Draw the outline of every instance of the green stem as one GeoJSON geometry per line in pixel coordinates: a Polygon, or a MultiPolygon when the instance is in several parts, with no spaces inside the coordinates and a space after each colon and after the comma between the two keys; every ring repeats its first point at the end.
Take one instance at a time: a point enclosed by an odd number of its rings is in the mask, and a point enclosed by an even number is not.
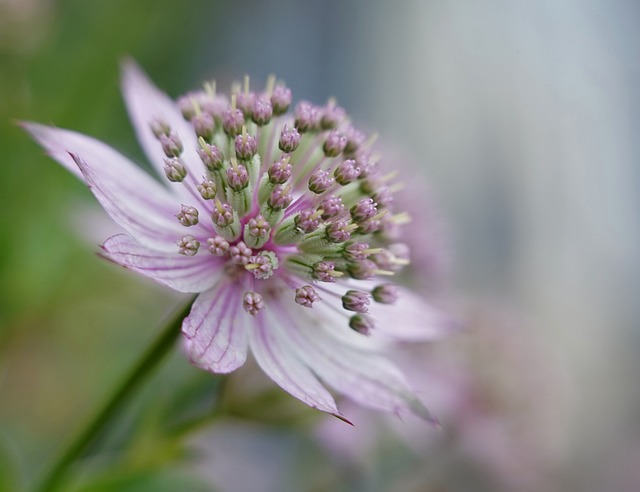
{"type": "Polygon", "coordinates": [[[95,441],[105,427],[131,395],[159,364],[174,345],[179,335],[182,321],[189,313],[193,298],[175,314],[168,322],[165,327],[136,363],[93,417],[69,444],[58,456],[35,490],[39,492],[53,492],[72,464],[86,452],[95,441]]]}

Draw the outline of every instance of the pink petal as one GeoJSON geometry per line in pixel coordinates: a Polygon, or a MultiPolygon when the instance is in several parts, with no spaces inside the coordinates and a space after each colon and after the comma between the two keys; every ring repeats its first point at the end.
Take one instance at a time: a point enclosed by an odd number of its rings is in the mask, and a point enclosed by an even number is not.
{"type": "Polygon", "coordinates": [[[214,286],[222,274],[219,258],[207,253],[194,256],[184,256],[177,253],[166,253],[152,250],[142,245],[126,234],[119,234],[109,238],[103,245],[102,256],[130,270],[148,277],[177,291],[195,293],[207,290],[214,286]]]}
{"type": "MultiPolygon", "coordinates": [[[[399,298],[394,304],[383,304],[372,301],[369,306],[369,313],[375,321],[375,328],[372,332],[370,339],[380,341],[430,341],[437,340],[455,331],[459,327],[452,319],[442,311],[425,302],[423,297],[404,287],[398,286],[399,298]]],[[[330,303],[342,311],[341,302],[337,299],[349,289],[353,289],[365,292],[370,292],[381,282],[369,280],[353,280],[349,279],[333,284],[323,284],[322,288],[334,293],[335,296],[328,296],[326,302],[330,303]]]]}
{"type": "Polygon", "coordinates": [[[176,241],[185,234],[185,228],[179,224],[175,217],[180,203],[169,191],[125,157],[107,145],[97,140],[73,131],[55,128],[29,122],[23,124],[24,128],[41,144],[50,155],[68,169],[84,178],[103,207],[115,222],[142,244],[164,251],[171,252],[177,251],[176,241]]]}
{"type": "Polygon", "coordinates": [[[194,303],[188,317],[183,321],[182,330],[186,338],[185,347],[190,359],[195,365],[215,373],[230,373],[245,363],[248,348],[247,325],[250,316],[242,310],[242,292],[238,286],[222,281],[213,288],[199,296],[194,303]]]}
{"type": "Polygon", "coordinates": [[[176,242],[187,233],[205,241],[208,232],[202,223],[192,227],[187,232],[186,228],[180,225],[175,217],[178,207],[176,200],[159,184],[134,166],[117,176],[112,176],[113,172],[107,172],[103,170],[107,163],[97,160],[90,163],[81,156],[71,154],[81,170],[89,187],[98,201],[113,220],[140,243],[153,249],[169,253],[178,251],[176,242]]]}
{"type": "Polygon", "coordinates": [[[287,338],[286,332],[282,326],[282,320],[278,314],[268,308],[256,316],[252,327],[249,331],[249,339],[252,352],[259,365],[267,375],[283,389],[306,404],[344,420],[339,413],[334,400],[330,393],[320,383],[299,356],[287,338]]]}
{"type": "Polygon", "coordinates": [[[399,287],[399,299],[393,304],[383,304],[372,302],[369,308],[369,312],[376,322],[376,327],[374,331],[374,336],[383,336],[390,339],[401,341],[428,341],[437,340],[455,331],[456,325],[450,317],[440,310],[429,305],[419,296],[407,289],[399,287]]]}
{"type": "MultiPolygon", "coordinates": [[[[330,308],[318,303],[309,314],[288,300],[281,299],[277,307],[282,326],[287,327],[287,338],[300,358],[304,360],[314,373],[333,388],[358,403],[371,408],[398,413],[412,413],[430,421],[436,421],[414,394],[401,371],[379,352],[355,347],[349,344],[339,343],[335,335],[335,328],[318,321],[322,316],[311,316],[330,308]]],[[[350,330],[345,321],[343,329],[350,330]]]]}
{"type": "Polygon", "coordinates": [[[165,173],[163,169],[165,155],[160,144],[150,128],[150,123],[157,118],[168,124],[172,131],[177,132],[184,145],[184,151],[180,158],[184,163],[188,173],[183,184],[174,184],[176,191],[184,197],[189,196],[193,199],[202,200],[196,186],[200,183],[205,172],[205,168],[197,154],[196,150],[199,146],[194,130],[189,122],[185,121],[176,103],[168,96],[157,88],[135,62],[131,60],[126,60],[123,65],[122,78],[122,88],[124,99],[138,139],[149,160],[160,176],[164,179],[165,173]]]}

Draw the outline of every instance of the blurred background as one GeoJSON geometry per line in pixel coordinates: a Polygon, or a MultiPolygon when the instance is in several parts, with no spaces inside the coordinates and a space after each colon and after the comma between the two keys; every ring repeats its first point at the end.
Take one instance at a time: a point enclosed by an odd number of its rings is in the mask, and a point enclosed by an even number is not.
{"type": "Polygon", "coordinates": [[[14,123],[25,118],[98,136],[145,166],[119,94],[119,62],[128,55],[136,59],[159,86],[175,97],[214,77],[223,88],[246,73],[259,82],[273,71],[291,87],[295,98],[321,103],[334,95],[362,127],[375,131],[402,156],[404,172],[431,195],[424,217],[443,217],[448,275],[438,292],[470,332],[422,353],[430,368],[417,376],[444,421],[444,431],[422,430],[422,441],[415,444],[395,421],[382,428],[366,411],[353,435],[283,395],[249,366],[225,382],[195,369],[178,352],[156,375],[103,438],[97,451],[79,465],[69,490],[311,490],[486,491],[640,490],[640,394],[638,387],[640,336],[640,138],[640,4],[632,0],[448,1],[248,1],[0,0],[0,148],[2,154],[0,236],[0,490],[19,491],[31,483],[59,446],[97,406],[146,345],[181,297],[96,258],[97,245],[109,235],[109,227],[86,187],[46,157],[14,123]],[[214,405],[227,411],[215,418],[210,410],[214,405]]]}

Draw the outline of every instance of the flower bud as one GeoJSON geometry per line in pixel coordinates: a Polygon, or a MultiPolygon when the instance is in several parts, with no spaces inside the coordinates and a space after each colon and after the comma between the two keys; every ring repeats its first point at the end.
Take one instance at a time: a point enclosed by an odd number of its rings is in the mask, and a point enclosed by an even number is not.
{"type": "Polygon", "coordinates": [[[260,311],[265,308],[264,302],[262,297],[258,292],[249,291],[244,294],[243,299],[243,309],[250,314],[254,316],[260,311]]]}
{"type": "Polygon", "coordinates": [[[182,163],[179,158],[170,158],[165,160],[164,170],[167,178],[173,182],[182,182],[185,178],[187,174],[187,171],[185,167],[182,163]]]}
{"type": "Polygon", "coordinates": [[[350,318],[349,327],[355,331],[363,335],[369,335],[371,331],[375,327],[373,319],[369,316],[364,314],[356,314],[350,318]]]}
{"type": "Polygon", "coordinates": [[[295,290],[295,302],[301,306],[311,308],[313,305],[313,303],[320,299],[316,291],[311,285],[306,285],[295,290]]]}
{"type": "Polygon", "coordinates": [[[195,225],[198,223],[198,210],[192,206],[188,206],[183,204],[180,211],[176,216],[181,225],[187,227],[195,225]]]}
{"type": "Polygon", "coordinates": [[[368,294],[354,290],[349,290],[341,298],[343,307],[344,309],[361,313],[366,313],[368,310],[368,306],[370,303],[370,299],[368,294]]]}
{"type": "Polygon", "coordinates": [[[279,143],[279,148],[282,152],[290,153],[296,150],[299,144],[301,139],[301,135],[296,128],[288,128],[286,124],[281,132],[279,143]]]}
{"type": "Polygon", "coordinates": [[[191,235],[187,235],[182,238],[177,242],[179,249],[179,254],[187,256],[194,256],[197,252],[201,244],[191,235]]]}
{"type": "Polygon", "coordinates": [[[273,114],[277,116],[285,113],[291,104],[292,96],[290,89],[283,85],[277,85],[274,89],[270,99],[273,109],[273,114]]]}
{"type": "Polygon", "coordinates": [[[372,296],[375,301],[379,303],[386,304],[392,304],[396,302],[399,295],[397,286],[393,284],[385,283],[387,284],[382,284],[375,287],[372,292],[372,296]]]}

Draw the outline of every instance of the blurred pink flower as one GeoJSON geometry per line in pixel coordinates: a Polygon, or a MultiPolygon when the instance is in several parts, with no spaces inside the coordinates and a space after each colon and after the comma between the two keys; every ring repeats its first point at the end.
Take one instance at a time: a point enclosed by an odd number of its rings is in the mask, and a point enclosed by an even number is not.
{"type": "Polygon", "coordinates": [[[474,310],[467,328],[439,343],[399,351],[394,358],[414,386],[417,395],[429,401],[433,412],[443,416],[441,429],[428,428],[408,415],[402,423],[380,417],[353,407],[359,426],[342,430],[326,418],[316,430],[317,437],[332,453],[366,470],[376,466],[376,458],[381,442],[385,442],[388,449],[390,434],[398,438],[414,452],[420,464],[413,472],[429,483],[434,475],[427,476],[426,469],[439,476],[441,481],[449,480],[447,472],[462,478],[470,464],[477,469],[494,490],[543,490],[552,471],[550,460],[553,453],[549,432],[553,418],[550,408],[555,389],[549,374],[549,361],[544,359],[538,340],[513,318],[498,310],[479,307],[474,310]],[[437,457],[448,456],[444,463],[437,457]]]}
{"type": "Polygon", "coordinates": [[[248,81],[232,90],[231,98],[216,93],[212,85],[174,101],[156,88],[133,62],[125,64],[123,76],[124,97],[140,143],[157,173],[168,181],[160,183],[109,146],[76,132],[29,123],[23,125],[50,155],[87,184],[104,209],[123,232],[108,238],[101,248],[103,257],[180,292],[199,293],[182,327],[187,355],[196,366],[217,373],[228,373],[243,365],[250,349],[258,364],[279,386],[308,405],[343,419],[333,399],[320,380],[362,405],[381,410],[432,418],[399,371],[385,356],[391,340],[436,340],[448,330],[447,319],[413,292],[387,281],[407,263],[407,247],[390,241],[388,231],[395,230],[407,220],[407,215],[394,209],[390,177],[382,175],[370,150],[373,141],[350,125],[343,110],[330,101],[323,108],[301,101],[292,116],[286,114],[292,98],[288,88],[270,79],[264,92],[250,92],[248,81]]]}

